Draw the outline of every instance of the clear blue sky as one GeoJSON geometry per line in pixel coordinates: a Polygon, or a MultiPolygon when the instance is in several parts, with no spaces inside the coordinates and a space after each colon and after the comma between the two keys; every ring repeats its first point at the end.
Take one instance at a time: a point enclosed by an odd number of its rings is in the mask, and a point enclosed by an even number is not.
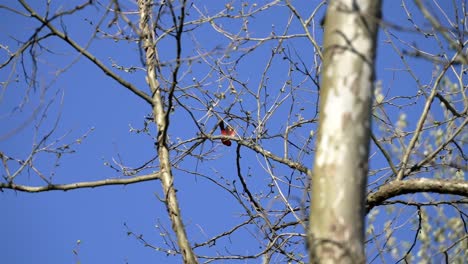
{"type": "MultiPolygon", "coordinates": [[[[178,257],[168,257],[163,253],[146,248],[135,239],[128,236],[125,224],[135,233],[142,234],[151,243],[164,246],[159,230],[154,226],[162,224],[170,230],[165,207],[157,200],[156,195],[162,196],[160,183],[155,181],[125,186],[114,186],[63,192],[57,191],[32,194],[4,190],[0,194],[0,252],[2,263],[75,263],[79,259],[83,263],[181,263],[178,257]],[[81,240],[76,257],[72,251],[77,249],[77,240],[81,240]]],[[[54,81],[54,72],[49,68],[40,69],[41,75],[38,79],[41,86],[54,85],[47,93],[46,98],[56,97],[49,113],[49,119],[41,129],[41,134],[49,130],[59,115],[61,120],[53,138],[64,137],[63,142],[71,143],[78,137],[94,129],[82,143],[73,146],[77,153],[62,157],[58,167],[54,168],[55,156],[50,155],[35,160],[35,164],[42,170],[54,173],[53,183],[64,183],[95,180],[120,176],[103,164],[115,159],[131,166],[139,166],[155,155],[152,140],[145,135],[129,133],[130,127],[141,128],[144,116],[150,113],[149,107],[141,100],[105,76],[92,64],[82,58],[54,81]]],[[[237,206],[227,194],[210,183],[180,172],[176,177],[176,186],[184,220],[187,226],[190,240],[199,242],[220,232],[238,222],[237,206]]],[[[40,102],[38,93],[31,92],[31,102],[12,116],[11,111],[24,97],[24,83],[11,84],[0,100],[0,136],[6,135],[25,121],[26,127],[0,141],[0,151],[25,160],[34,140],[34,124],[27,121],[40,102]]],[[[378,46],[377,80],[381,80],[385,89],[391,88],[392,95],[414,94],[414,81],[406,74],[396,73],[390,68],[401,68],[402,64],[389,46],[384,44],[385,35],[380,32],[378,46]]],[[[114,44],[110,41],[94,41],[89,49],[108,65],[112,64],[110,57],[120,64],[140,66],[136,45],[124,43],[114,44]]],[[[13,51],[16,46],[12,36],[24,41],[31,35],[35,25],[32,21],[12,14],[0,8],[0,43],[8,43],[13,51]]],[[[88,41],[90,28],[87,20],[95,15],[96,9],[92,7],[66,18],[67,32],[83,46],[88,41]]],[[[277,7],[257,19],[257,24],[251,26],[253,35],[266,36],[276,21],[279,32],[286,13],[284,7],[277,7]]],[[[77,54],[57,40],[47,41],[49,47],[62,54],[47,56],[47,62],[40,65],[50,64],[52,68],[60,68],[75,60],[77,54]]],[[[235,147],[227,148],[220,145],[216,150],[219,156],[218,174],[230,178],[235,178],[235,147]]],[[[272,46],[254,53],[249,64],[244,64],[238,75],[256,80],[261,73],[265,58],[272,46]]],[[[406,19],[398,1],[384,1],[384,18],[396,23],[404,23],[406,19]]],[[[234,252],[255,251],[255,241],[241,237],[235,237],[229,247],[234,252]]],[[[181,114],[171,123],[182,136],[190,136],[194,130],[181,114]]],[[[200,32],[197,39],[206,47],[226,43],[223,38],[200,32]]],[[[424,64],[412,60],[421,79],[428,82],[433,69],[424,64]]],[[[206,7],[211,14],[222,8],[224,1],[210,1],[197,2],[198,7],[206,7]]],[[[128,80],[140,87],[145,87],[144,76],[140,72],[136,74],[121,74],[128,80]]],[[[34,185],[43,184],[32,171],[30,176],[23,174],[17,183],[34,185]]],[[[414,119],[420,113],[421,105],[415,105],[409,117],[410,125],[414,125],[414,119]]],[[[166,43],[160,52],[162,57],[173,56],[173,49],[166,43]]],[[[310,43],[298,41],[296,49],[304,51],[311,48],[310,43]]],[[[305,15],[311,8],[294,0],[298,9],[305,15]]],[[[0,80],[4,81],[8,77],[9,71],[0,70],[0,80]]],[[[245,157],[252,158],[252,167],[257,167],[255,155],[245,157]]],[[[131,0],[121,3],[127,7],[134,6],[131,0]]],[[[196,253],[215,254],[212,250],[203,250],[196,253]]],[[[381,158],[372,161],[372,165],[378,167],[381,158]]],[[[395,121],[400,112],[395,110],[392,117],[395,121]]],[[[194,162],[183,165],[193,168],[194,162]]],[[[202,73],[193,73],[201,76],[207,69],[201,69],[202,73]]],[[[292,32],[302,32],[296,27],[292,32]]],[[[0,56],[3,62],[5,56],[3,52],[0,56]]],[[[41,11],[40,4],[33,4],[41,11]]],[[[225,28],[233,26],[226,22],[225,28]]],[[[304,164],[310,166],[312,159],[304,164]]],[[[73,6],[67,2],[66,7],[73,6]]],[[[193,11],[193,19],[197,14],[193,11]]]]}

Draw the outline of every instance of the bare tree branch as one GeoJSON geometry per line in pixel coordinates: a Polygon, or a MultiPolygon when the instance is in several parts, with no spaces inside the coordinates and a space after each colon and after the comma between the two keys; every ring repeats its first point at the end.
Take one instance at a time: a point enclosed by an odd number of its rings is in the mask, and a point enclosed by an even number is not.
{"type": "Polygon", "coordinates": [[[83,182],[79,182],[68,184],[52,184],[44,186],[37,186],[19,185],[12,182],[8,183],[0,183],[0,190],[4,189],[8,189],[32,193],[52,191],[58,190],[61,191],[66,191],[78,189],[89,188],[93,188],[102,186],[119,185],[125,185],[160,179],[162,173],[158,172],[158,173],[151,174],[133,177],[132,178],[116,179],[109,178],[109,179],[95,181],[83,182]]]}
{"type": "Polygon", "coordinates": [[[367,195],[366,210],[368,212],[385,201],[401,195],[422,192],[430,192],[442,194],[446,194],[459,195],[468,197],[468,182],[457,180],[443,180],[423,178],[411,179],[400,181],[393,181],[384,185],[375,192],[367,195]]]}

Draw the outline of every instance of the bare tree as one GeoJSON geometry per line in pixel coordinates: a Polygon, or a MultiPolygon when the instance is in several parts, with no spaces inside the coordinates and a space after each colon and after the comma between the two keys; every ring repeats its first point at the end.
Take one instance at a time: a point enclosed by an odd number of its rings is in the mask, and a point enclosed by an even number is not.
{"type": "Polygon", "coordinates": [[[377,30],[381,1],[365,1],[330,1],[326,16],[323,55],[324,59],[321,89],[320,120],[318,130],[317,149],[312,180],[312,202],[309,225],[311,262],[324,263],[365,263],[364,244],[365,192],[367,184],[369,146],[371,127],[371,112],[377,30]]]}
{"type": "MultiPolygon", "coordinates": [[[[467,215],[468,182],[464,179],[468,161],[466,154],[468,100],[466,94],[466,7],[464,2],[403,0],[398,10],[384,5],[380,16],[380,1],[324,1],[309,3],[276,0],[259,2],[213,1],[209,3],[192,1],[111,1],[43,2],[20,0],[0,4],[0,14],[25,22],[21,30],[6,28],[0,40],[0,61],[2,128],[0,135],[1,180],[0,189],[27,192],[61,191],[154,181],[161,181],[163,197],[158,197],[167,210],[167,219],[158,224],[161,239],[155,244],[131,228],[127,233],[146,246],[169,255],[178,255],[187,263],[258,259],[266,263],[291,263],[318,262],[339,258],[344,262],[403,261],[414,262],[440,258],[451,264],[464,261],[468,244],[467,215]],[[131,153],[136,161],[127,163],[118,158],[105,157],[104,164],[112,176],[64,182],[55,171],[65,157],[76,153],[95,131],[90,127],[81,136],[60,127],[67,112],[59,111],[63,101],[68,102],[59,82],[68,75],[88,76],[92,74],[110,80],[147,106],[147,115],[141,117],[140,126],[131,125],[130,133],[146,136],[148,146],[155,149],[151,154],[131,153]],[[204,236],[187,220],[195,216],[185,214],[180,195],[191,191],[180,187],[192,175],[198,190],[214,190],[212,201],[222,198],[230,202],[232,214],[218,216],[227,223],[216,235],[204,236]],[[20,135],[25,142],[32,137],[31,148],[12,149],[7,144],[20,135]],[[238,240],[257,241],[252,248],[238,240]],[[242,251],[231,250],[232,243],[244,247],[242,251]],[[120,52],[106,54],[113,46],[120,52]],[[377,27],[382,33],[376,43],[377,27]]],[[[73,87],[93,97],[95,87],[73,87]]],[[[109,107],[120,107],[128,102],[106,102],[109,107]]],[[[194,223],[208,230],[204,223],[194,223]]],[[[192,204],[200,208],[213,206],[192,204]]]]}

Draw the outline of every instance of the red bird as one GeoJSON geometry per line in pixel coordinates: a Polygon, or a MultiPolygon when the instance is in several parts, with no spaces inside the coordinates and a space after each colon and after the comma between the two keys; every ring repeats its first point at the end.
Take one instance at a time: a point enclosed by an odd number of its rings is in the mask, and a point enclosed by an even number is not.
{"type": "MultiPolygon", "coordinates": [[[[232,129],[229,125],[226,129],[225,126],[225,125],[223,121],[220,121],[219,126],[221,130],[221,134],[225,136],[234,136],[234,129],[232,129]]],[[[231,146],[232,143],[231,142],[229,139],[221,139],[222,143],[227,146],[231,146]]]]}

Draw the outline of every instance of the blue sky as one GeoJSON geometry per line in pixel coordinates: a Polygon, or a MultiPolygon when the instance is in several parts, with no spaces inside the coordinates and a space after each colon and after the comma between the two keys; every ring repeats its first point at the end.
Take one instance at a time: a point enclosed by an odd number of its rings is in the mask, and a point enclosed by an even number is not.
{"type": "MultiPolygon", "coordinates": [[[[170,229],[165,207],[156,197],[162,195],[160,183],[156,181],[124,186],[112,186],[62,192],[58,191],[34,194],[4,190],[0,194],[0,226],[0,251],[4,263],[75,263],[79,260],[84,263],[180,263],[179,257],[169,257],[144,246],[131,236],[126,235],[128,231],[143,235],[148,242],[164,247],[164,239],[156,225],[170,229]],[[78,249],[77,257],[72,251],[78,249]]],[[[52,128],[56,119],[60,118],[53,138],[64,138],[61,144],[74,142],[76,153],[63,156],[56,167],[56,155],[50,154],[38,157],[34,164],[53,175],[53,183],[65,183],[96,180],[121,176],[103,164],[114,159],[136,168],[155,155],[152,137],[142,134],[129,133],[130,127],[142,128],[144,117],[150,113],[150,108],[141,100],[98,71],[94,65],[82,58],[75,62],[77,54],[57,40],[50,40],[45,43],[58,54],[47,56],[47,61],[40,61],[40,87],[52,86],[45,95],[48,99],[55,98],[48,113],[48,119],[38,131],[42,135],[52,128]],[[60,69],[72,63],[72,68],[56,77],[53,69],[60,69]],[[76,139],[90,132],[80,145],[76,139]]],[[[176,171],[176,188],[189,238],[196,242],[200,242],[239,222],[239,205],[225,192],[208,181],[180,171],[176,171]]],[[[26,122],[41,103],[39,89],[30,93],[31,101],[22,108],[12,113],[12,109],[24,98],[24,83],[19,82],[2,91],[3,97],[0,102],[0,136],[9,135],[0,142],[0,151],[24,160],[34,141],[34,122],[26,122]],[[27,126],[10,136],[10,131],[25,122],[27,126]]],[[[377,79],[382,81],[384,90],[390,89],[390,95],[414,94],[414,81],[407,75],[389,69],[402,67],[400,60],[384,42],[386,36],[380,31],[377,61],[377,79]]],[[[132,43],[115,43],[103,38],[92,42],[89,49],[110,67],[113,59],[118,64],[140,66],[137,46],[132,43]]],[[[218,144],[214,150],[219,157],[215,166],[207,165],[208,161],[196,165],[192,159],[181,164],[190,169],[198,165],[203,172],[232,180],[236,178],[235,147],[228,148],[218,144]]],[[[10,26],[0,29],[0,42],[16,47],[12,35],[23,41],[30,35],[35,23],[0,9],[0,24],[10,26]]],[[[275,43],[250,54],[251,58],[240,64],[237,69],[239,78],[254,84],[258,83],[265,61],[275,43]]],[[[90,26],[87,21],[97,15],[97,9],[92,7],[65,19],[67,32],[83,46],[89,39],[90,26]]],[[[284,7],[276,7],[259,17],[251,28],[253,36],[268,36],[274,22],[276,31],[281,32],[286,12],[284,7]]],[[[179,111],[172,122],[174,137],[189,138],[196,133],[187,115],[179,111]]],[[[228,44],[226,39],[207,30],[194,35],[205,50],[228,44]]],[[[395,23],[404,23],[405,18],[398,1],[384,1],[384,18],[395,23]]],[[[255,251],[256,241],[247,236],[233,236],[231,243],[225,242],[233,252],[255,251]]],[[[422,81],[429,80],[433,69],[426,63],[410,59],[422,81]]],[[[142,72],[120,73],[124,78],[147,92],[142,72]]],[[[18,176],[17,183],[34,185],[43,184],[32,171],[18,176]]],[[[295,44],[306,64],[312,63],[312,57],[305,56],[311,45],[306,40],[298,40],[295,44]]],[[[260,172],[255,155],[246,152],[243,161],[254,175],[260,172]]],[[[200,78],[210,71],[206,66],[195,66],[182,83],[187,84],[193,77],[200,78]]],[[[196,5],[206,7],[211,13],[222,8],[221,1],[196,1],[196,5]]],[[[284,68],[272,68],[269,84],[273,87],[284,79],[281,75],[284,68]]],[[[409,123],[413,126],[423,106],[420,102],[413,106],[408,114],[409,123]]],[[[173,44],[169,41],[161,44],[161,60],[173,56],[173,44]]],[[[281,109],[270,126],[272,129],[281,125],[286,114],[281,109]]],[[[295,7],[303,14],[308,14],[313,7],[294,0],[295,7]]],[[[268,184],[268,177],[261,176],[252,188],[268,184]]],[[[428,48],[438,49],[434,43],[415,38],[428,48]]],[[[214,92],[217,84],[226,87],[226,82],[215,83],[216,74],[211,77],[214,92]]],[[[377,167],[384,160],[377,156],[370,164],[377,167]]],[[[213,254],[212,248],[195,251],[199,254],[213,254]]],[[[223,25],[228,29],[239,26],[227,20],[223,25]]],[[[390,116],[396,121],[401,111],[394,109],[390,116]]],[[[310,167],[312,155],[305,157],[304,164],[310,167]]],[[[273,143],[264,143],[273,150],[281,151],[273,143]]],[[[0,77],[3,82],[9,72],[1,70],[0,77]]],[[[294,22],[292,32],[302,32],[294,22]]],[[[187,42],[187,53],[193,52],[193,47],[187,42]]],[[[211,119],[207,123],[213,126],[217,120],[211,119]]],[[[134,8],[131,1],[122,5],[134,8]]],[[[228,97],[226,105],[235,98],[228,97]]],[[[303,114],[310,117],[313,111],[303,114]]],[[[315,89],[310,82],[308,88],[315,89]]],[[[46,109],[43,101],[41,110],[46,109]]]]}

